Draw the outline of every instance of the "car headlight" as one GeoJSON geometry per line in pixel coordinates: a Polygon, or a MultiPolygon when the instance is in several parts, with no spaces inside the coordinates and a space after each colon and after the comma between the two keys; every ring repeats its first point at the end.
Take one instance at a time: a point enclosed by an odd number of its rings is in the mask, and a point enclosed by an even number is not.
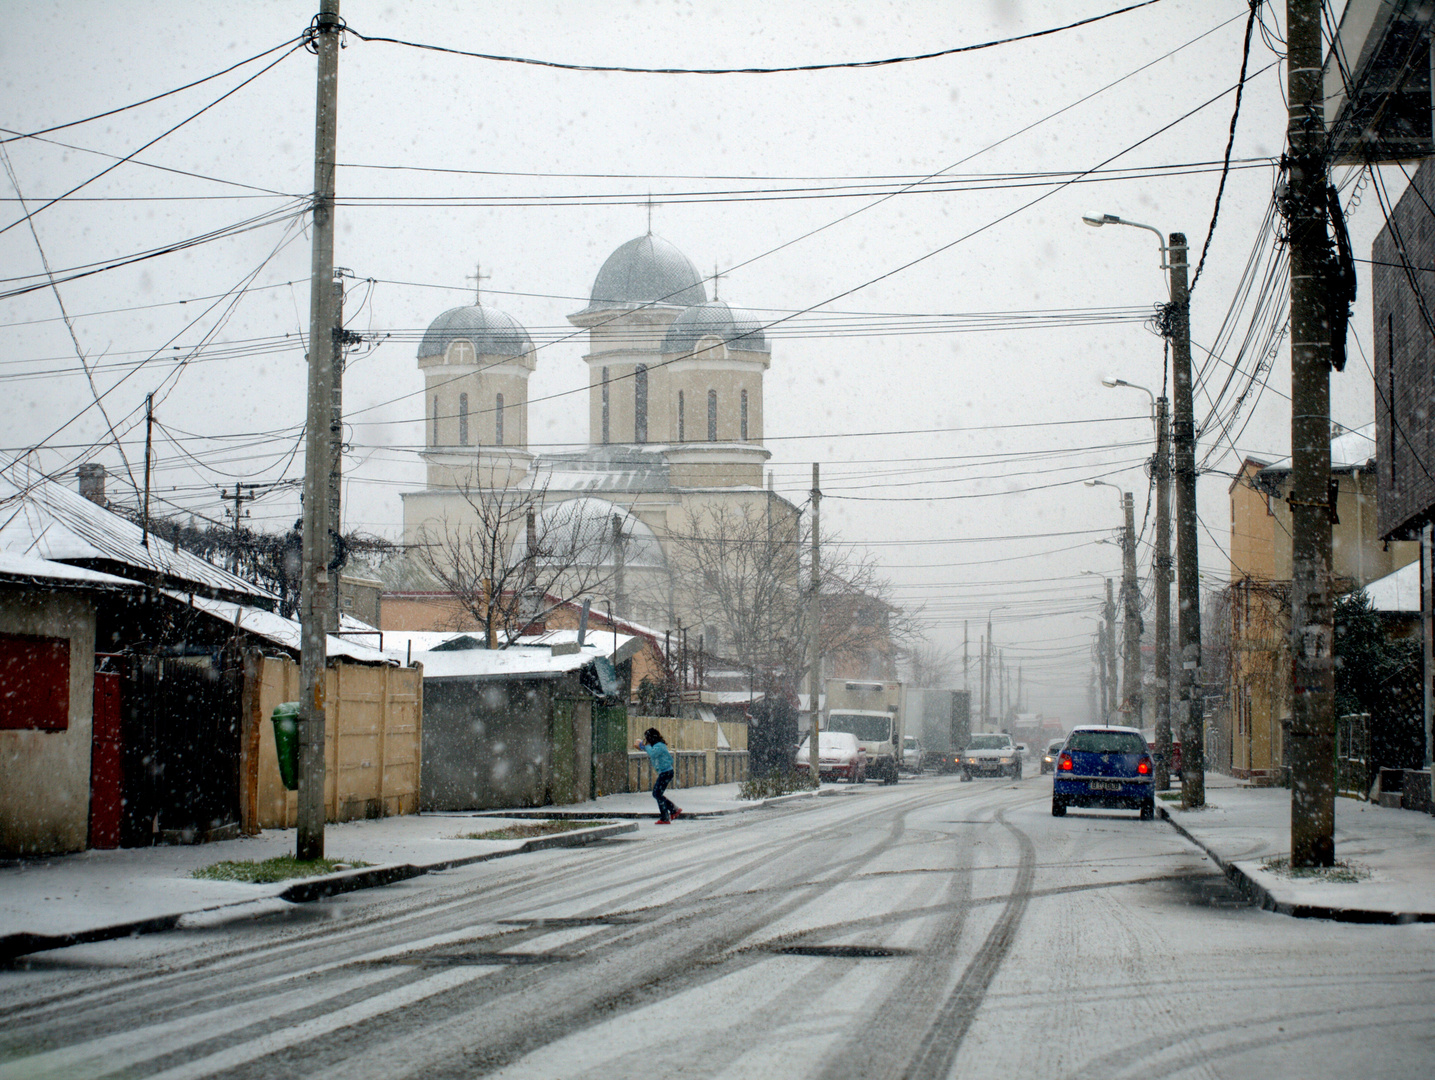
{"type": "Polygon", "coordinates": [[[1009,764],[1012,762],[1012,758],[1010,756],[1001,758],[1001,763],[1005,764],[1009,764]]]}

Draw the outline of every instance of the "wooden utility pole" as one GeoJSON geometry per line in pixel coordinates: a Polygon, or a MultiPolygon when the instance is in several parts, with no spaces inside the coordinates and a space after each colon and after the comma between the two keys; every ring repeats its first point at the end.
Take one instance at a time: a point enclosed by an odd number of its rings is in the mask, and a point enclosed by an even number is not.
{"type": "Polygon", "coordinates": [[[1124,514],[1122,591],[1123,595],[1123,678],[1124,690],[1122,706],[1127,715],[1127,724],[1139,728],[1143,725],[1143,693],[1141,675],[1140,648],[1141,627],[1140,600],[1136,568],[1136,539],[1134,527],[1134,501],[1132,492],[1122,492],[1124,514]]]}
{"type": "Polygon", "coordinates": [[[811,577],[808,603],[809,643],[809,690],[811,721],[809,745],[809,770],[814,782],[819,778],[819,733],[821,678],[821,612],[820,589],[821,582],[820,563],[820,471],[818,463],[813,463],[811,497],[812,508],[810,561],[811,577]]]}
{"type": "Polygon", "coordinates": [[[326,567],[331,567],[332,581],[328,596],[327,629],[329,633],[338,633],[340,628],[340,579],[342,556],[334,549],[343,542],[335,539],[341,534],[341,490],[343,435],[342,404],[342,386],[344,362],[343,300],[344,294],[342,278],[336,273],[332,281],[333,297],[331,371],[331,406],[327,433],[328,437],[327,454],[329,461],[326,496],[328,501],[328,530],[325,543],[326,567]]]}
{"type": "Polygon", "coordinates": [[[1173,436],[1176,485],[1176,538],[1178,577],[1178,633],[1181,662],[1180,692],[1182,735],[1182,806],[1204,806],[1204,715],[1198,677],[1201,655],[1201,640],[1196,491],[1195,440],[1193,404],[1187,247],[1184,233],[1171,233],[1166,251],[1170,276],[1173,403],[1173,436]]]}
{"type": "Polygon", "coordinates": [[[153,392],[146,395],[146,424],[144,470],[144,485],[142,515],[142,546],[148,550],[150,495],[152,464],[153,392]]]}
{"type": "Polygon", "coordinates": [[[333,297],[334,196],[337,112],[337,65],[340,29],[339,0],[322,0],[310,41],[317,55],[312,254],[304,493],[302,528],[303,573],[301,589],[301,684],[296,858],[306,862],[324,857],[324,841],[326,628],[330,583],[327,563],[329,546],[328,475],[331,463],[329,437],[333,398],[333,337],[336,326],[333,297]]]}
{"type": "Polygon", "coordinates": [[[1286,212],[1290,250],[1291,424],[1292,475],[1290,496],[1293,541],[1290,644],[1293,663],[1291,738],[1291,864],[1298,867],[1331,866],[1334,861],[1334,716],[1333,613],[1330,596],[1331,530],[1329,382],[1331,343],[1324,280],[1329,248],[1325,206],[1325,135],[1322,77],[1321,4],[1315,0],[1287,0],[1288,131],[1286,212]]]}
{"type": "Polygon", "coordinates": [[[1156,402],[1157,447],[1155,469],[1157,485],[1156,548],[1154,560],[1155,596],[1155,656],[1154,689],[1157,696],[1155,704],[1156,761],[1156,785],[1158,790],[1166,790],[1170,786],[1171,730],[1169,674],[1170,670],[1170,587],[1171,583],[1169,407],[1167,397],[1161,396],[1156,402]]]}

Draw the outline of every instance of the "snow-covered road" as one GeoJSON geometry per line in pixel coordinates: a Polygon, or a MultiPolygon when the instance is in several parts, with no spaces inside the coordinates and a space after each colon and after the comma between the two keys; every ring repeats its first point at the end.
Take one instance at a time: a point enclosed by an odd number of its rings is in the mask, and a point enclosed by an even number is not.
{"type": "Polygon", "coordinates": [[[0,974],[0,1077],[474,1077],[897,1077],[1404,1076],[1424,1072],[1435,1027],[1435,926],[1377,927],[1294,920],[1244,907],[1203,855],[1166,826],[1117,812],[1049,816],[1049,779],[967,783],[931,776],[729,817],[642,828],[637,837],[489,862],[254,920],[37,955],[0,974]]]}

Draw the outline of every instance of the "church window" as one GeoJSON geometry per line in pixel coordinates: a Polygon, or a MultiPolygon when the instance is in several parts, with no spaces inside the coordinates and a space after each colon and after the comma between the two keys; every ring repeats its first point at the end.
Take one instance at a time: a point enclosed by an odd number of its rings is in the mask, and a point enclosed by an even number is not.
{"type": "Polygon", "coordinates": [[[601,443],[607,445],[610,440],[610,391],[609,368],[605,366],[601,370],[601,443]]]}
{"type": "Polygon", "coordinates": [[[504,446],[504,397],[502,393],[496,394],[495,417],[495,444],[498,446],[504,446]]]}
{"type": "Polygon", "coordinates": [[[468,396],[465,392],[459,395],[459,440],[461,446],[469,446],[469,411],[468,396]]]}
{"type": "Polygon", "coordinates": [[[685,422],[684,399],[684,392],[679,389],[677,399],[677,441],[681,443],[685,440],[685,422]]]}
{"type": "Polygon", "coordinates": [[[433,418],[432,445],[439,446],[439,398],[435,395],[433,399],[433,418]]]}
{"type": "Polygon", "coordinates": [[[748,394],[746,388],[740,391],[740,439],[744,442],[748,441],[748,394]]]}
{"type": "Polygon", "coordinates": [[[634,405],[635,409],[634,426],[634,442],[641,444],[647,442],[648,434],[647,412],[648,400],[648,369],[646,365],[640,364],[635,367],[634,380],[634,405]]]}
{"type": "Polygon", "coordinates": [[[708,441],[716,442],[718,438],[718,427],[717,394],[716,390],[709,389],[707,397],[708,419],[708,441]]]}

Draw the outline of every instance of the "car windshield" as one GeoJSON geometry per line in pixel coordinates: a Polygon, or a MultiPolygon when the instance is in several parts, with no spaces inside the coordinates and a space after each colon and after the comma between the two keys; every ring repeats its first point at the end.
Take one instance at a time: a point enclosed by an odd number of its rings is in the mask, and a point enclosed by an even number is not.
{"type": "Polygon", "coordinates": [[[1113,753],[1131,754],[1147,752],[1147,745],[1139,734],[1134,732],[1093,730],[1073,732],[1067,743],[1067,749],[1082,752],[1113,753]]]}
{"type": "Polygon", "coordinates": [[[912,737],[906,737],[904,740],[904,748],[909,749],[916,749],[917,745],[917,740],[912,737]]]}
{"type": "Polygon", "coordinates": [[[835,732],[847,732],[856,736],[860,741],[871,742],[885,742],[891,737],[891,719],[887,716],[837,713],[833,713],[829,718],[828,729],[835,732]]]}
{"type": "Polygon", "coordinates": [[[1011,744],[1008,737],[1003,735],[978,735],[972,737],[968,745],[968,749],[975,750],[1009,749],[1011,744]]]}

